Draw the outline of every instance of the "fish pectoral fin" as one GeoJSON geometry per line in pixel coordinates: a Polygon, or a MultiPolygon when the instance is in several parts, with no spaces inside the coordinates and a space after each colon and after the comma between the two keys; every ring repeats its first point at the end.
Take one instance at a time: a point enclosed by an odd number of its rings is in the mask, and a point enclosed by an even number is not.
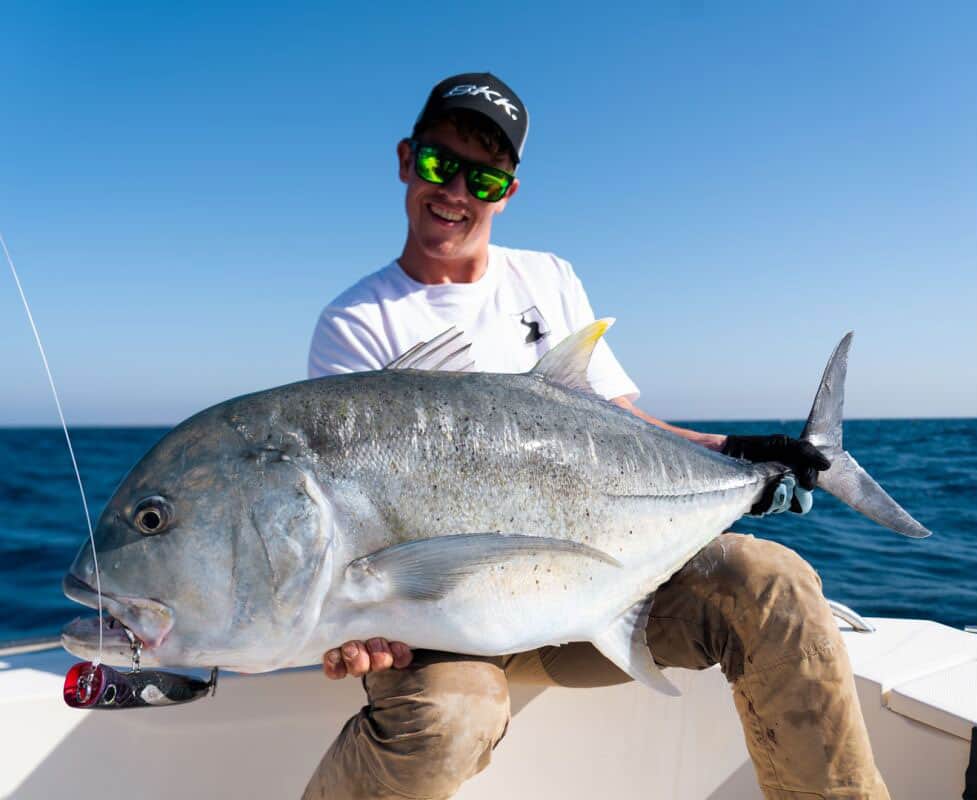
{"type": "Polygon", "coordinates": [[[588,367],[595,348],[602,337],[615,321],[611,318],[605,318],[593,322],[565,338],[556,347],[544,354],[529,374],[540,375],[567,388],[594,393],[587,377],[588,367]]]}
{"type": "Polygon", "coordinates": [[[616,618],[610,627],[592,641],[602,654],[634,679],[669,696],[680,696],[681,692],[672,682],[667,679],[655,662],[647,643],[646,630],[653,600],[653,594],[644,597],[616,618]]]}
{"type": "Polygon", "coordinates": [[[600,550],[569,540],[518,534],[480,533],[443,536],[397,544],[351,562],[345,570],[351,597],[364,602],[376,602],[394,597],[416,600],[436,600],[445,596],[461,581],[488,568],[503,567],[512,559],[519,556],[544,556],[559,554],[591,559],[620,567],[620,562],[600,550]]]}

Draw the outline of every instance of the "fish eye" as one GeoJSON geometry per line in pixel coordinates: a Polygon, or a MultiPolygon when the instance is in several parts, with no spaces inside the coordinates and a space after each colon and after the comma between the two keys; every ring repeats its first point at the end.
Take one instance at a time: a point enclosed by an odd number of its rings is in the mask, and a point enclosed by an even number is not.
{"type": "Polygon", "coordinates": [[[153,496],[144,499],[137,504],[133,516],[134,525],[140,532],[146,535],[156,535],[166,531],[173,519],[172,507],[169,502],[160,496],[153,496]]]}

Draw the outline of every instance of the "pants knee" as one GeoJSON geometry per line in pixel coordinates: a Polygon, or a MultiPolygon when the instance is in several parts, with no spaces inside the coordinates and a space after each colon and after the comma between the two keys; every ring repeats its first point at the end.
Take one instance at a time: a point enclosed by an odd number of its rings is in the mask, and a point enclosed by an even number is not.
{"type": "Polygon", "coordinates": [[[733,623],[747,650],[764,649],[769,645],[791,652],[811,650],[830,644],[841,638],[822,592],[821,581],[815,570],[793,550],[771,541],[738,535],[728,544],[721,578],[727,592],[736,599],[733,623]]]}
{"type": "Polygon", "coordinates": [[[793,551],[774,542],[738,534],[722,534],[704,548],[656,593],[648,628],[648,643],[656,660],[660,665],[702,669],[719,662],[728,680],[734,681],[744,674],[761,670],[786,658],[794,658],[840,644],[840,635],[821,591],[821,582],[814,569],[793,551]]]}
{"type": "Polygon", "coordinates": [[[820,578],[814,569],[794,551],[775,542],[739,534],[725,534],[717,540],[724,552],[715,577],[726,595],[737,598],[737,611],[742,613],[752,608],[784,608],[795,613],[824,605],[820,578]]]}
{"type": "Polygon", "coordinates": [[[457,675],[458,669],[442,670],[445,674],[431,676],[422,690],[394,699],[376,700],[369,715],[373,733],[367,746],[374,750],[372,762],[378,773],[377,778],[391,790],[406,798],[438,800],[452,796],[466,780],[484,769],[489,763],[492,751],[504,735],[509,721],[509,701],[506,681],[501,669],[485,665],[486,669],[462,669],[463,675],[457,675]]]}

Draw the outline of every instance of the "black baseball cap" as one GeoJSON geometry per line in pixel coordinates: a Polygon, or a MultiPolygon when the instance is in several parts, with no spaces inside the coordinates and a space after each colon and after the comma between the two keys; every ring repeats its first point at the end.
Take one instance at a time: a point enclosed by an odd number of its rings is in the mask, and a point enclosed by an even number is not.
{"type": "Polygon", "coordinates": [[[499,127],[510,145],[516,163],[520,162],[529,124],[528,111],[513,90],[497,77],[489,73],[465,73],[444,79],[434,87],[415,123],[412,136],[416,138],[417,132],[452,110],[463,109],[478,113],[486,117],[499,127]]]}

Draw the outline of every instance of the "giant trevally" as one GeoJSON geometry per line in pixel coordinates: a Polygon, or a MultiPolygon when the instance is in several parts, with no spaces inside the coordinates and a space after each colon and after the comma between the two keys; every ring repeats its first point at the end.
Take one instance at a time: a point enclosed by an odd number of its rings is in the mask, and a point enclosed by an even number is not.
{"type": "MultiPolygon", "coordinates": [[[[705,449],[646,422],[591,393],[585,376],[590,355],[611,321],[601,320],[567,338],[525,375],[418,369],[457,363],[445,336],[415,349],[386,369],[304,381],[226,401],[188,419],[165,436],[130,472],[103,511],[95,534],[104,604],[117,625],[104,629],[106,663],[128,664],[131,632],[142,644],[141,662],[148,666],[224,667],[249,673],[320,662],[323,652],[348,640],[382,636],[423,648],[495,656],[568,641],[590,641],[625,672],[650,685],[672,692],[646,647],[644,630],[653,592],[698,551],[776,488],[785,492],[789,469],[777,463],[748,463],[705,449]]],[[[803,435],[833,461],[818,485],[883,524],[912,537],[929,535],[841,449],[841,415],[850,333],[831,355],[803,435]]],[[[63,582],[68,597],[95,607],[93,558],[84,546],[63,582]]],[[[69,623],[62,636],[66,649],[86,659],[97,656],[97,621],[69,623]]]]}

